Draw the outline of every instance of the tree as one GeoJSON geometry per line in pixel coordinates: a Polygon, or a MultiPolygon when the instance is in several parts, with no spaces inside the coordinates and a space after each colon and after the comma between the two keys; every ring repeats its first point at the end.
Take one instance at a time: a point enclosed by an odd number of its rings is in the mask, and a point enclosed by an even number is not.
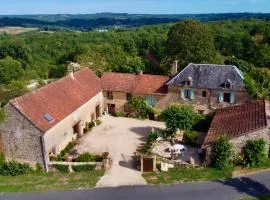
{"type": "Polygon", "coordinates": [[[247,166],[255,167],[263,163],[267,159],[268,155],[268,151],[267,144],[263,139],[258,139],[260,140],[249,140],[244,148],[244,161],[247,166]]]}
{"type": "Polygon", "coordinates": [[[0,44],[0,59],[4,59],[6,57],[11,57],[16,60],[20,61],[25,68],[29,63],[31,60],[31,52],[29,48],[25,43],[24,41],[20,40],[8,40],[1,43],[0,44]]]}
{"type": "Polygon", "coordinates": [[[190,20],[180,22],[172,26],[168,34],[167,46],[169,55],[171,57],[178,60],[181,67],[187,66],[186,65],[191,62],[196,63],[207,63],[205,62],[211,63],[215,58],[217,54],[214,44],[214,40],[210,30],[206,25],[203,25],[198,22],[190,20]]]}
{"type": "Polygon", "coordinates": [[[167,130],[169,133],[169,134],[173,135],[176,133],[177,129],[184,130],[189,130],[194,124],[196,120],[196,114],[193,110],[192,107],[185,105],[170,105],[164,110],[163,111],[160,116],[163,121],[165,122],[167,130]]]}
{"type": "Polygon", "coordinates": [[[7,58],[0,60],[0,84],[7,84],[11,82],[13,80],[22,80],[24,75],[24,71],[20,62],[11,58],[12,57],[7,57],[7,58]]]}
{"type": "Polygon", "coordinates": [[[231,161],[233,152],[232,149],[232,145],[227,137],[221,136],[223,137],[218,138],[213,145],[211,153],[211,162],[212,166],[218,169],[225,169],[230,167],[231,165],[231,161]]]}
{"type": "Polygon", "coordinates": [[[1,87],[0,90],[0,104],[1,102],[3,106],[4,105],[9,102],[8,101],[24,94],[28,91],[26,87],[26,85],[24,81],[18,81],[20,80],[14,81],[13,79],[13,81],[4,87],[1,87]]]}

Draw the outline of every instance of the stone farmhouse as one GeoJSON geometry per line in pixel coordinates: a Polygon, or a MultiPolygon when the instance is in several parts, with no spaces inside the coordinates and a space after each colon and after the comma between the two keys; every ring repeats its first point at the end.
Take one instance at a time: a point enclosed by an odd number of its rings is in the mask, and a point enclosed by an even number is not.
{"type": "Polygon", "coordinates": [[[58,154],[75,137],[81,134],[86,122],[100,117],[104,108],[102,90],[99,78],[89,69],[82,69],[82,70],[68,76],[45,86],[33,92],[28,93],[9,102],[6,107],[7,113],[6,121],[0,125],[1,144],[8,159],[14,159],[21,162],[26,162],[31,164],[42,163],[46,170],[48,169],[49,155],[51,153],[58,154]]]}
{"type": "Polygon", "coordinates": [[[235,104],[243,103],[250,99],[244,84],[244,77],[242,73],[236,66],[224,65],[200,64],[190,64],[180,72],[174,76],[171,80],[167,82],[168,90],[168,99],[169,103],[177,103],[192,104],[194,108],[197,112],[201,114],[205,114],[210,112],[218,108],[225,107],[235,104]]]}
{"type": "Polygon", "coordinates": [[[101,78],[97,77],[90,69],[86,68],[74,73],[34,91],[12,100],[6,105],[7,115],[6,121],[0,124],[0,150],[4,151],[8,159],[14,159],[21,162],[27,162],[31,164],[41,163],[48,170],[49,157],[50,153],[57,154],[71,141],[76,137],[81,135],[87,122],[93,121],[98,118],[105,112],[113,113],[118,112],[125,112],[125,105],[130,98],[135,97],[141,97],[145,98],[147,102],[158,110],[163,110],[168,104],[192,104],[198,113],[208,113],[215,109],[245,102],[249,97],[243,82],[244,77],[240,70],[234,66],[191,64],[171,78],[165,76],[140,74],[137,75],[107,72],[103,74],[101,78]]]}
{"type": "Polygon", "coordinates": [[[230,140],[236,153],[241,153],[243,148],[248,140],[263,139],[270,145],[270,106],[269,101],[263,100],[255,100],[244,104],[231,106],[226,108],[217,109],[213,119],[211,125],[205,138],[202,147],[206,153],[206,163],[210,163],[211,148],[213,143],[218,137],[223,136],[227,136],[230,140]]]}

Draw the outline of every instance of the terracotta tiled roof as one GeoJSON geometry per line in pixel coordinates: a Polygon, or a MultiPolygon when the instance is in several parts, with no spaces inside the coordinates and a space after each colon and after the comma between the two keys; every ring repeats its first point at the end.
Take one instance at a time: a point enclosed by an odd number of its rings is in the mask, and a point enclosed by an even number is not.
{"type": "Polygon", "coordinates": [[[167,87],[165,84],[169,79],[169,78],[165,76],[155,75],[149,75],[145,74],[139,75],[130,74],[118,73],[111,72],[107,72],[102,75],[101,79],[102,85],[104,90],[116,91],[129,92],[141,94],[150,94],[163,95],[167,93],[167,87]]]}
{"type": "Polygon", "coordinates": [[[106,72],[102,74],[101,80],[102,86],[104,90],[115,91],[132,92],[133,88],[136,86],[137,80],[137,75],[131,74],[119,73],[107,72],[106,72]]]}
{"type": "Polygon", "coordinates": [[[257,101],[252,101],[245,104],[232,106],[225,108],[217,109],[209,130],[203,144],[203,147],[210,145],[220,136],[227,136],[231,138],[237,137],[247,133],[261,129],[267,126],[266,105],[265,100],[255,100],[257,101]]]}
{"type": "Polygon", "coordinates": [[[144,74],[142,75],[138,75],[138,81],[136,86],[133,91],[134,93],[145,94],[158,94],[162,95],[167,93],[167,87],[165,84],[169,79],[169,77],[157,75],[148,75],[144,74]]]}
{"type": "Polygon", "coordinates": [[[42,131],[45,132],[59,122],[69,115],[96,95],[102,90],[99,78],[89,69],[85,68],[73,74],[73,76],[70,75],[37,90],[26,94],[11,101],[10,103],[22,113],[26,117],[37,127],[42,131]],[[50,123],[43,117],[46,113],[54,119],[50,123]]]}

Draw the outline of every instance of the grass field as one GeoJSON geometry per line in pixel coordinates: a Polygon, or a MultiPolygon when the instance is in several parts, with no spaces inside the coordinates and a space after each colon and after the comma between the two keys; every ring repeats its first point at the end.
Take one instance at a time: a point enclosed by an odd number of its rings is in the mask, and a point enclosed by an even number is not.
{"type": "Polygon", "coordinates": [[[231,177],[232,171],[233,170],[219,170],[212,168],[191,168],[187,169],[179,168],[174,168],[176,169],[171,169],[167,172],[157,172],[145,173],[143,176],[149,184],[168,184],[184,182],[195,181],[201,181],[214,180],[226,178],[231,177]]]}
{"type": "Polygon", "coordinates": [[[32,28],[18,27],[0,27],[0,33],[5,33],[13,35],[15,35],[23,33],[32,31],[36,31],[40,29],[36,28],[32,28]]]}
{"type": "Polygon", "coordinates": [[[26,175],[11,177],[0,176],[0,192],[19,192],[46,191],[56,190],[79,189],[90,188],[94,187],[99,179],[104,173],[103,171],[90,171],[92,172],[69,173],[37,173],[26,175]]]}

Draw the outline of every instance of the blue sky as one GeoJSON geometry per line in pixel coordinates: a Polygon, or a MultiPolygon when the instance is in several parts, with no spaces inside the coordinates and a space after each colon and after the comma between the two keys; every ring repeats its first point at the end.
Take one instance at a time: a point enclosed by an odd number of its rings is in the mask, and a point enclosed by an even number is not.
{"type": "Polygon", "coordinates": [[[270,12],[270,0],[0,0],[0,15],[9,14],[83,14],[103,12],[119,12],[143,14],[175,14],[198,13],[243,12],[270,12]]]}

